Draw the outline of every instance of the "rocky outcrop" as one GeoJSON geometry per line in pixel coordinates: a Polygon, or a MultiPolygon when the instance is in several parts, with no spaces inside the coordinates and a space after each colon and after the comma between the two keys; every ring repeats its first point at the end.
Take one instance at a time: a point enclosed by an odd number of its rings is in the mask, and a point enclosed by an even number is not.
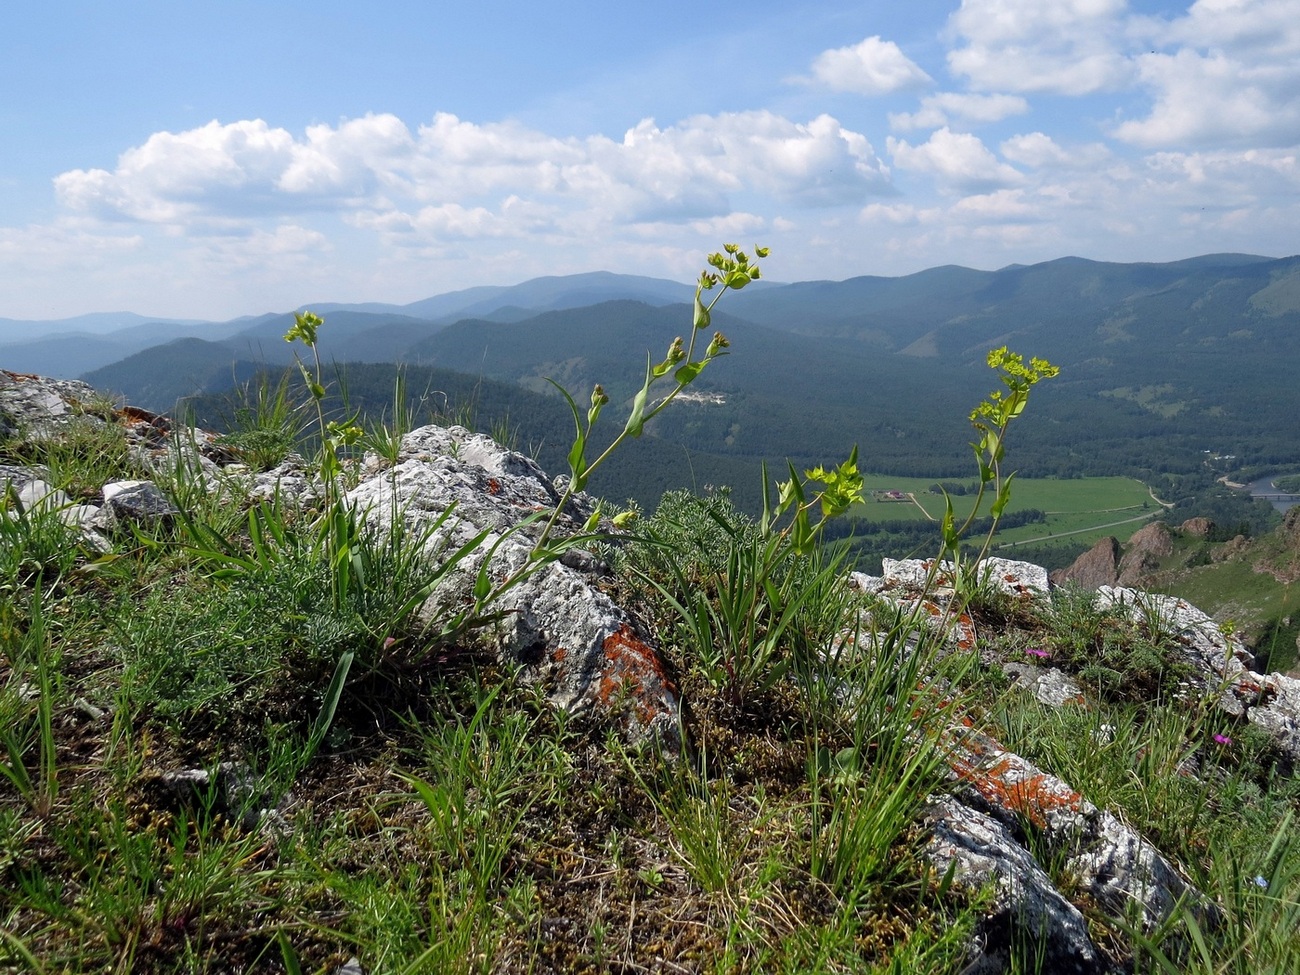
{"type": "Polygon", "coordinates": [[[1186,667],[1188,687],[1196,696],[1213,695],[1220,709],[1235,717],[1244,718],[1269,733],[1276,747],[1295,765],[1300,765],[1300,680],[1278,673],[1263,675],[1250,671],[1255,659],[1237,636],[1224,633],[1217,623],[1199,609],[1176,597],[1119,588],[1104,588],[1097,593],[1100,604],[1122,606],[1135,619],[1166,630],[1175,636],[1186,667]]]}
{"type": "Polygon", "coordinates": [[[150,525],[169,524],[180,511],[153,482],[145,480],[111,481],[102,487],[101,492],[104,502],[101,512],[95,523],[106,528],[132,523],[150,525]]]}
{"type": "MultiPolygon", "coordinates": [[[[932,797],[924,820],[931,833],[925,851],[936,871],[970,892],[992,889],[993,902],[978,933],[968,972],[1002,972],[1012,948],[1022,960],[1027,954],[1042,971],[1099,973],[1118,970],[1092,940],[1082,914],[1058,891],[1061,874],[1090,900],[1116,916],[1136,917],[1147,931],[1160,926],[1183,897],[1204,902],[1154,846],[1116,816],[1092,804],[1071,786],[962,722],[949,728],[948,761],[957,788],[951,796],[932,797]]],[[[854,574],[854,585],[890,606],[917,611],[920,619],[942,627],[950,647],[982,647],[956,595],[954,567],[929,560],[885,560],[881,578],[854,574]]],[[[1050,706],[1087,706],[1082,688],[1062,669],[1024,661],[1001,661],[1004,672],[1024,690],[1050,706]]],[[[1046,572],[1032,564],[989,560],[973,578],[982,586],[1019,601],[1051,599],[1046,572]]],[[[1196,661],[1202,667],[1219,668],[1227,640],[1208,618],[1179,618],[1190,632],[1208,626],[1196,661]]]]}
{"type": "Polygon", "coordinates": [[[1248,551],[1250,547],[1249,540],[1243,535],[1239,534],[1227,542],[1211,549],[1211,561],[1216,563],[1232,560],[1239,557],[1248,551]]]}
{"type": "Polygon", "coordinates": [[[1054,881],[1026,848],[1003,823],[950,797],[935,797],[922,820],[931,833],[924,852],[938,873],[950,877],[957,886],[972,890],[991,890],[993,899],[981,925],[971,960],[963,972],[996,974],[1007,971],[1013,951],[1022,959],[1027,952],[1042,971],[1068,973],[1094,973],[1106,970],[1080,911],[1059,892],[1054,881]]]}
{"type": "Polygon", "coordinates": [[[1084,704],[1086,700],[1083,688],[1067,673],[1056,667],[1042,667],[1031,664],[1015,662],[1003,662],[1002,668],[1014,685],[1022,687],[1030,693],[1041,703],[1054,707],[1059,707],[1068,704],[1084,704]]]}
{"type": "MultiPolygon", "coordinates": [[[[1065,569],[1052,573],[1052,581],[1058,585],[1073,584],[1082,588],[1095,590],[1103,586],[1140,586],[1174,551],[1174,534],[1168,526],[1161,522],[1153,522],[1136,531],[1122,548],[1114,536],[1102,539],[1065,569]]],[[[1213,525],[1206,519],[1193,519],[1187,522],[1193,535],[1208,533],[1213,525]]]]}
{"type": "Polygon", "coordinates": [[[1159,568],[1161,559],[1166,558],[1174,552],[1173,534],[1163,522],[1154,522],[1140,529],[1131,536],[1118,566],[1117,584],[1123,586],[1137,585],[1147,573],[1159,568]]]}
{"type": "MultiPolygon", "coordinates": [[[[533,460],[461,427],[426,426],[404,436],[395,466],[372,473],[347,495],[347,501],[379,527],[399,518],[418,533],[450,510],[454,515],[426,541],[432,557],[457,549],[485,531],[485,538],[420,610],[430,620],[465,602],[486,559],[489,577],[497,584],[518,577],[492,605],[504,618],[481,635],[501,659],[523,666],[526,676],[543,682],[555,704],[567,710],[616,709],[633,738],[651,734],[672,745],[678,730],[678,696],[649,635],[599,587],[599,577],[578,567],[600,568],[594,559],[568,558],[525,570],[542,523],[537,516],[550,513],[561,500],[561,492],[533,460]]],[[[594,511],[594,501],[581,494],[571,502],[560,523],[561,535],[574,533],[594,511]]]]}
{"type": "Polygon", "coordinates": [[[94,402],[98,397],[96,391],[84,382],[72,380],[59,380],[0,370],[0,436],[12,437],[21,431],[40,436],[54,431],[82,412],[84,405],[94,402]]]}
{"type": "Polygon", "coordinates": [[[1300,506],[1293,506],[1284,513],[1280,533],[1293,549],[1300,551],[1300,506]]]}
{"type": "Polygon", "coordinates": [[[1183,522],[1179,527],[1179,531],[1190,536],[1204,538],[1208,538],[1216,527],[1213,521],[1204,517],[1194,517],[1183,522]]]}
{"type": "Polygon", "coordinates": [[[1046,864],[1114,916],[1135,917],[1147,932],[1166,921],[1180,900],[1200,906],[1203,915],[1213,913],[1203,894],[1191,887],[1157,849],[1116,816],[1093,805],[1061,779],[1047,773],[982,734],[954,729],[950,764],[961,785],[952,796],[932,797],[925,821],[932,831],[924,852],[936,869],[970,891],[992,888],[993,902],[977,935],[977,951],[968,971],[1003,972],[1008,951],[1033,959],[1041,971],[1093,973],[1116,971],[1094,943],[1079,911],[1059,893],[1060,881],[1049,876],[1046,864]]]}
{"type": "Polygon", "coordinates": [[[1120,546],[1118,540],[1111,535],[1097,542],[1091,549],[1081,555],[1068,568],[1052,573],[1052,583],[1059,585],[1073,584],[1085,589],[1096,589],[1104,585],[1115,585],[1119,576],[1120,546]]]}

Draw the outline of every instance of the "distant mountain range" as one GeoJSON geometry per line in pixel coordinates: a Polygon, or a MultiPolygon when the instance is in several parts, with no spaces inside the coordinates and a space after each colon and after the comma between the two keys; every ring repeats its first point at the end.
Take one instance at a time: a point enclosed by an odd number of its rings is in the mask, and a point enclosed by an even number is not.
{"type": "MultiPolygon", "coordinates": [[[[282,322],[291,321],[293,312],[241,318],[223,322],[150,318],[124,312],[92,314],[52,321],[0,319],[0,365],[11,370],[65,378],[75,378],[149,348],[187,337],[216,343],[238,336],[243,339],[232,347],[241,355],[276,357],[273,352],[263,352],[261,340],[283,336],[282,322]]],[[[365,317],[347,319],[353,333],[381,326],[417,326],[420,332],[464,318],[477,317],[507,321],[522,320],[543,311],[587,306],[614,299],[632,299],[656,306],[692,300],[694,285],[635,275],[595,272],[565,276],[539,277],[514,286],[478,287],[447,293],[403,305],[376,302],[352,304],[320,303],[301,306],[331,317],[331,332],[341,331],[341,312],[365,317]]],[[[384,339],[382,356],[386,358],[395,340],[384,339]]],[[[380,349],[369,350],[368,356],[381,355],[380,349]]]]}
{"type": "MultiPolygon", "coordinates": [[[[965,415],[995,381],[982,362],[988,349],[1000,345],[1050,359],[1063,368],[1017,428],[1016,466],[1038,474],[1163,473],[1199,470],[1208,455],[1233,455],[1241,465],[1300,465],[1300,382],[1300,259],[1225,254],[1163,264],[1114,264],[1071,258],[989,272],[945,266],[902,277],[759,284],[725,298],[713,323],[732,337],[732,354],[714,364],[698,384],[709,397],[663,412],[648,432],[699,460],[696,469],[767,459],[814,463],[832,459],[856,441],[869,468],[903,474],[960,473],[970,463],[965,415]]],[[[595,381],[625,399],[638,387],[648,354],[660,358],[674,336],[689,331],[692,284],[604,273],[538,279],[511,287],[474,288],[403,305],[314,305],[327,321],[321,333],[321,354],[338,362],[405,363],[409,368],[434,367],[508,384],[531,394],[556,395],[546,379],[561,381],[581,398],[595,381]]],[[[214,324],[138,322],[95,335],[60,332],[35,341],[0,343],[0,367],[52,375],[76,375],[150,409],[170,410],[180,398],[227,392],[261,368],[286,366],[294,351],[281,340],[292,312],[214,324]]],[[[535,405],[511,415],[527,441],[535,405]]],[[[562,453],[548,463],[563,470],[562,453]]]]}

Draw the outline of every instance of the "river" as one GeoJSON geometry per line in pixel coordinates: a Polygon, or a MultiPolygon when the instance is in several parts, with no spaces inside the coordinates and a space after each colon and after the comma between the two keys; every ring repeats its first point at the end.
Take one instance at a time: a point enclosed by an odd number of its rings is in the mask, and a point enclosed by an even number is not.
{"type": "MultiPolygon", "coordinates": [[[[1276,472],[1247,484],[1247,488],[1252,497],[1263,495],[1275,495],[1280,493],[1277,488],[1273,486],[1272,482],[1276,477],[1286,476],[1286,472],[1276,472]]],[[[1288,501],[1272,501],[1273,506],[1279,511],[1284,512],[1299,502],[1292,500],[1288,501]]]]}

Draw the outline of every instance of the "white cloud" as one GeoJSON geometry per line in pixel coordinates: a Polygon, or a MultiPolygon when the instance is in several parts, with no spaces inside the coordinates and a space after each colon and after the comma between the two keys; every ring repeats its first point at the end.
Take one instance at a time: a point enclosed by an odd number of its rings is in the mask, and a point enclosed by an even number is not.
{"type": "Polygon", "coordinates": [[[1185,16],[1168,20],[1144,17],[1134,18],[1131,30],[1136,36],[1162,43],[1180,44],[1200,49],[1213,49],[1232,54],[1245,54],[1272,59],[1300,55],[1300,20],[1293,0],[1199,0],[1192,4],[1185,16]]]}
{"type": "Polygon", "coordinates": [[[142,145],[123,152],[113,173],[100,169],[67,171],[54,179],[56,191],[65,206],[104,218],[157,223],[174,223],[213,207],[246,209],[274,192],[276,181],[292,159],[293,139],[284,129],[273,129],[260,119],[224,125],[214,122],[182,133],[158,132],[142,145]]]}
{"type": "Polygon", "coordinates": [[[1050,92],[1074,95],[1117,88],[1131,77],[1132,71],[1117,43],[1127,3],[1123,0],[965,0],[949,20],[948,29],[965,43],[948,54],[948,64],[953,74],[966,77],[976,89],[1018,92],[1050,92]]]}
{"type": "Polygon", "coordinates": [[[1169,47],[1173,52],[1152,50],[1136,58],[1141,83],[1152,92],[1154,102],[1147,118],[1126,120],[1114,128],[1116,138],[1144,147],[1203,146],[1226,143],[1280,146],[1300,144],[1300,18],[1294,0],[1201,0],[1190,8],[1187,16],[1168,21],[1140,17],[1132,23],[1132,34],[1152,47],[1169,47]]]}
{"type": "MultiPolygon", "coordinates": [[[[902,203],[872,203],[863,208],[859,215],[860,222],[871,224],[886,224],[900,227],[913,226],[926,221],[926,213],[912,204],[902,203]]],[[[929,213],[937,213],[936,209],[929,213]]]]}
{"type": "Polygon", "coordinates": [[[1019,183],[1023,177],[1016,169],[1002,162],[976,137],[967,133],[954,133],[945,127],[933,132],[927,142],[914,146],[905,141],[889,137],[887,146],[893,161],[900,169],[931,175],[948,188],[969,192],[990,190],[1019,183]]]}
{"type": "Polygon", "coordinates": [[[997,94],[988,95],[948,92],[922,97],[920,109],[914,113],[890,113],[889,118],[891,126],[898,131],[956,125],[969,125],[994,122],[1029,111],[1029,103],[1020,96],[997,94]]]}
{"type": "Polygon", "coordinates": [[[883,40],[879,35],[868,37],[855,45],[823,51],[811,64],[812,79],[805,79],[834,90],[871,96],[924,87],[932,83],[930,76],[903,53],[896,43],[883,40]]]}
{"type": "Polygon", "coordinates": [[[214,235],[204,238],[201,247],[210,261],[228,271],[242,271],[255,270],[260,272],[283,273],[292,268],[301,268],[327,254],[331,249],[328,239],[320,232],[294,224],[281,224],[268,229],[255,228],[249,232],[222,236],[214,235]]]}
{"type": "Polygon", "coordinates": [[[24,227],[0,227],[0,263],[11,269],[18,268],[47,270],[56,269],[71,269],[99,263],[106,258],[117,258],[140,250],[145,240],[140,234],[118,234],[97,232],[74,221],[65,219],[51,225],[31,225],[24,227]]]}
{"type": "Polygon", "coordinates": [[[1059,144],[1041,131],[1016,135],[1002,142],[999,148],[1004,157],[1014,163],[1036,169],[1073,169],[1094,168],[1105,163],[1111,156],[1110,150],[1102,143],[1093,143],[1067,147],[1059,144]]]}
{"type": "Polygon", "coordinates": [[[888,188],[889,173],[867,139],[826,114],[800,124],[765,110],[692,117],[667,128],[645,119],[616,141],[607,137],[558,138],[512,122],[477,124],[443,113],[413,134],[395,115],[374,115],[329,126],[311,126],[301,140],[260,120],[208,125],[181,133],[158,133],[121,156],[115,170],[73,170],[54,180],[60,200],[71,210],[103,219],[163,224],[189,234],[223,233],[311,210],[337,211],[358,225],[460,239],[531,233],[542,223],[558,226],[577,218],[585,225],[623,221],[698,221],[730,214],[734,197],[762,194],[801,208],[856,203],[888,188]]]}
{"type": "Polygon", "coordinates": [[[1272,145],[1300,143],[1300,103],[1295,94],[1300,88],[1300,66],[1280,69],[1270,65],[1258,69],[1220,55],[1204,56],[1185,49],[1174,55],[1152,54],[1139,58],[1142,80],[1157,92],[1155,103],[1147,119],[1123,122],[1113,130],[1116,138],[1142,146],[1207,145],[1224,142],[1257,141],[1272,145]]]}
{"type": "Polygon", "coordinates": [[[1300,149],[1260,150],[1219,150],[1207,152],[1170,152],[1154,153],[1146,158],[1144,170],[1148,188],[1170,201],[1188,205],[1206,205],[1215,209],[1259,204],[1267,199],[1282,199],[1291,207],[1300,197],[1300,149]]]}
{"type": "Polygon", "coordinates": [[[345,120],[336,129],[324,124],[307,127],[305,142],[293,142],[290,162],[277,176],[275,183],[277,189],[289,194],[328,197],[346,196],[358,197],[386,188],[405,189],[409,184],[409,171],[416,153],[416,145],[407,127],[395,116],[388,114],[371,115],[359,119],[345,120]]]}
{"type": "Polygon", "coordinates": [[[424,206],[410,213],[397,209],[361,212],[347,218],[353,226],[376,230],[383,234],[387,242],[401,246],[420,245],[427,240],[460,241],[512,237],[517,238],[535,234],[543,234],[554,230],[555,210],[531,204],[514,195],[506,199],[496,211],[481,206],[467,207],[454,203],[424,206]]]}
{"type": "Polygon", "coordinates": [[[970,217],[980,221],[1002,222],[1045,219],[1043,208],[1030,203],[1024,191],[1006,189],[987,194],[980,194],[966,197],[960,200],[950,209],[950,213],[959,217],[970,217]]]}

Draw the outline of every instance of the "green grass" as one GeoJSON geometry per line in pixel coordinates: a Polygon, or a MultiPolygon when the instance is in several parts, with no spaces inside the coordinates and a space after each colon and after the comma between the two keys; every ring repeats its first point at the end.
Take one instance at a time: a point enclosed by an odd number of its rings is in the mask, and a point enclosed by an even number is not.
{"type": "MultiPolygon", "coordinates": [[[[865,597],[847,595],[835,553],[750,552],[757,528],[720,500],[671,499],[644,532],[649,541],[609,584],[654,623],[684,701],[680,756],[625,742],[616,715],[561,715],[513,669],[484,658],[464,628],[424,630],[410,619],[411,603],[437,575],[415,555],[426,539],[400,529],[363,538],[351,527],[266,505],[253,517],[203,498],[183,464],[162,484],[190,515],[181,529],[112,535],[113,553],[97,562],[46,522],[8,522],[0,576],[0,916],[0,969],[42,972],[332,972],[353,956],[370,972],[960,972],[985,895],[951,888],[924,864],[918,817],[927,795],[951,788],[940,743],[954,713],[997,735],[1158,841],[1223,905],[1230,927],[1193,938],[1191,915],[1171,923],[1183,937],[1147,944],[1092,906],[1089,921],[1115,947],[1197,972],[1294,969],[1298,852],[1273,836],[1300,797],[1266,741],[1231,720],[1171,702],[1178,674],[1162,668],[1161,638],[1069,598],[1038,611],[980,600],[984,660],[946,657],[908,613],[863,615],[865,597]],[[1089,707],[1052,712],[1009,690],[987,660],[1045,646],[1089,687],[1089,707]],[[237,767],[196,788],[171,785],[170,772],[237,767]],[[823,652],[842,631],[874,638],[839,654],[823,652]],[[1176,774],[1188,754],[1207,772],[1195,782],[1176,774]],[[348,552],[346,576],[329,553],[348,552]],[[1270,887],[1237,888],[1261,875],[1270,887]]],[[[1134,483],[1023,482],[1017,503],[1093,514],[1143,490],[1134,483]]],[[[66,483],[87,485],[108,472],[103,451],[87,466],[59,449],[66,483]]]]}
{"type": "MultiPolygon", "coordinates": [[[[998,554],[1015,558],[1015,548],[1060,535],[1086,547],[1111,534],[1124,538],[1161,513],[1162,507],[1153,500],[1147,487],[1134,479],[1119,477],[1095,477],[1070,479],[1016,478],[1007,514],[1033,509],[1045,512],[1046,521],[1003,530],[996,537],[993,547],[1003,549],[998,554]]],[[[868,475],[865,479],[870,500],[853,508],[848,517],[870,522],[902,520],[936,522],[942,519],[946,505],[942,494],[931,492],[935,479],[868,475]],[[911,498],[901,501],[880,500],[882,493],[892,491],[911,498]]],[[[974,502],[974,492],[951,497],[958,521],[968,515],[974,502]]],[[[969,480],[954,479],[954,483],[975,487],[969,480]]],[[[987,514],[991,498],[985,498],[983,514],[987,514]]]]}
{"type": "MultiPolygon", "coordinates": [[[[1130,478],[1116,477],[1067,478],[1017,478],[1009,511],[1037,508],[1055,517],[1077,514],[1113,514],[1119,517],[1135,509],[1156,508],[1145,485],[1130,478]]],[[[892,490],[916,495],[917,504],[873,500],[852,509],[853,516],[880,520],[890,520],[904,517],[941,518],[944,510],[943,496],[930,490],[938,481],[931,478],[907,478],[884,475],[865,475],[865,490],[872,492],[892,490]]],[[[968,513],[975,498],[973,493],[952,496],[954,510],[960,517],[968,513]]],[[[954,482],[972,488],[973,481],[953,478],[954,482]]]]}
{"type": "Polygon", "coordinates": [[[1300,582],[1281,583],[1267,573],[1256,571],[1254,559],[1244,560],[1234,559],[1192,568],[1178,573],[1175,582],[1159,587],[1176,593],[1220,621],[1231,621],[1248,641],[1257,648],[1262,664],[1270,671],[1288,671],[1297,666],[1297,639],[1300,635],[1300,582]]]}

